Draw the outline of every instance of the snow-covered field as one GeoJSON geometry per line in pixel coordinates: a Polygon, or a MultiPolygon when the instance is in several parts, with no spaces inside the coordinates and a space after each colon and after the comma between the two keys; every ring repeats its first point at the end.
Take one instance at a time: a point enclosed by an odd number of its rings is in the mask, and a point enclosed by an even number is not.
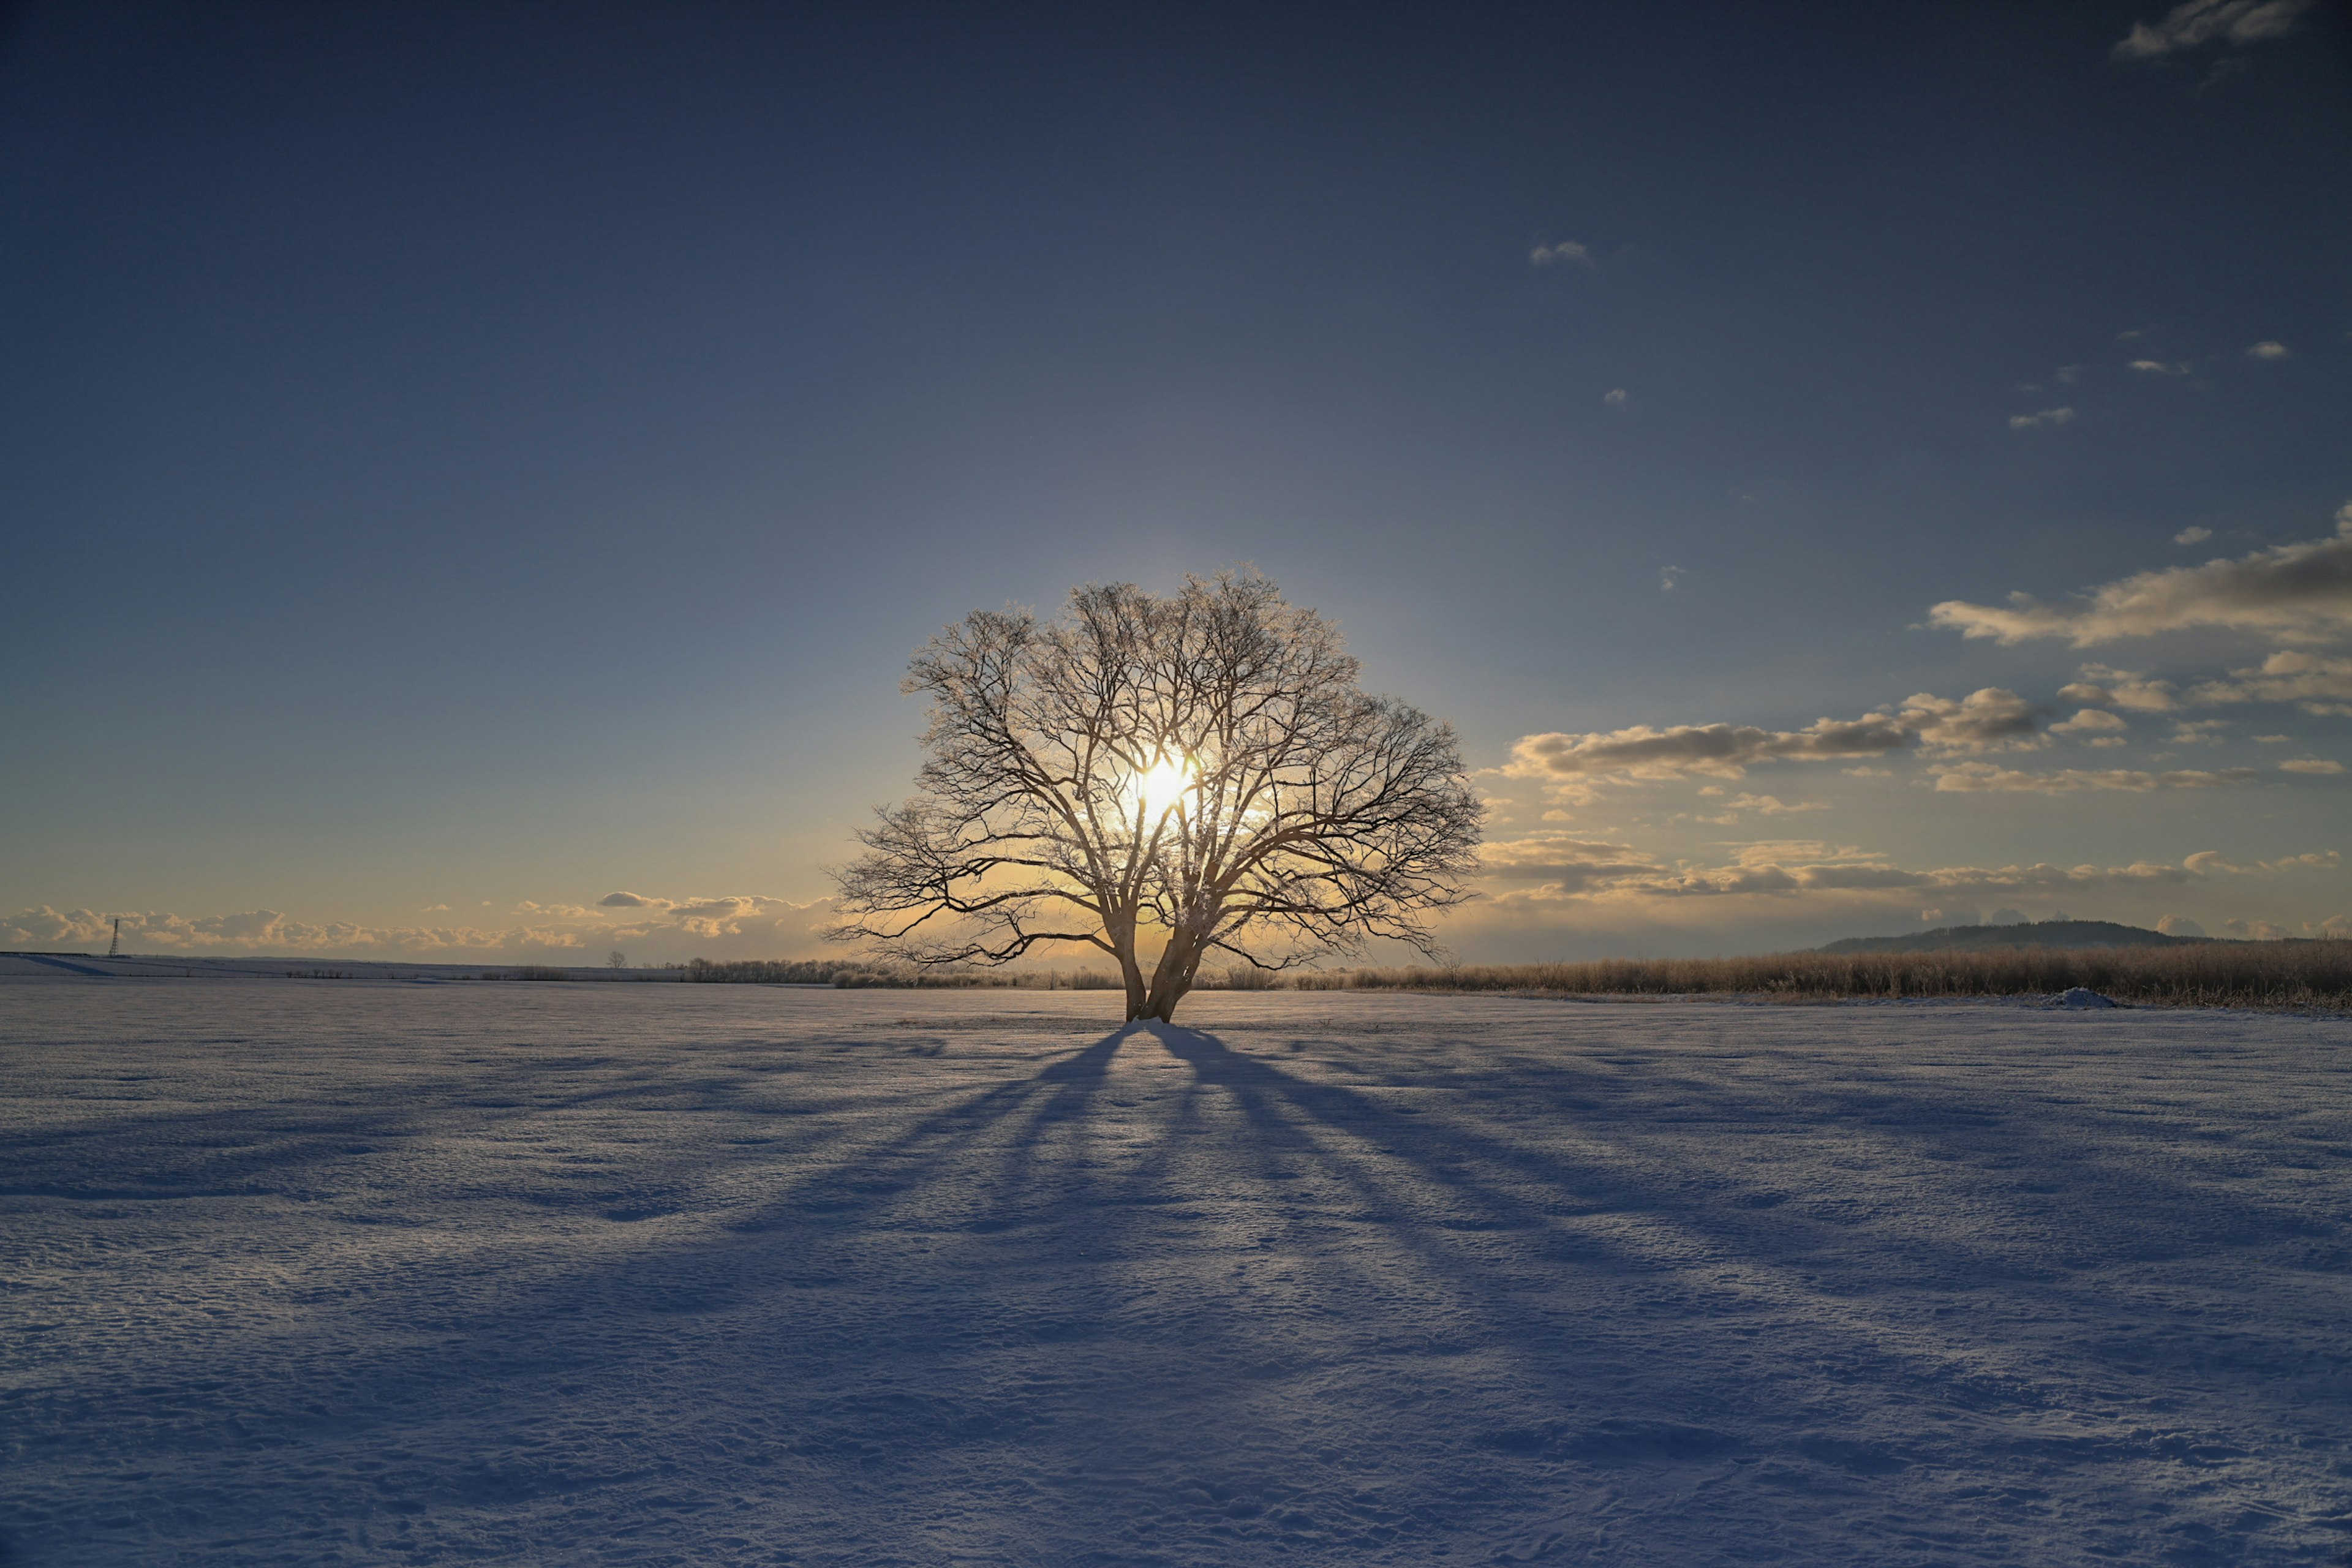
{"type": "Polygon", "coordinates": [[[94,979],[1,981],[0,1563],[2342,1563],[2352,1547],[2352,1030],[2339,1020],[1982,1006],[1590,1004],[1353,994],[1194,996],[1181,1029],[1116,1030],[1107,994],[844,992],[724,986],[94,979]]]}

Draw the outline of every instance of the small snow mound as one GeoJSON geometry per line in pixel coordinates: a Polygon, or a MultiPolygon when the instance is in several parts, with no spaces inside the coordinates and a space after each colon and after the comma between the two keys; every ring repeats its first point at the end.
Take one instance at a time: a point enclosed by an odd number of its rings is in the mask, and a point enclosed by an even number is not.
{"type": "Polygon", "coordinates": [[[2053,1000],[2052,1005],[2072,1009],[2105,1009],[2120,1005],[2112,999],[2087,988],[2077,986],[2067,990],[2053,1000]]]}

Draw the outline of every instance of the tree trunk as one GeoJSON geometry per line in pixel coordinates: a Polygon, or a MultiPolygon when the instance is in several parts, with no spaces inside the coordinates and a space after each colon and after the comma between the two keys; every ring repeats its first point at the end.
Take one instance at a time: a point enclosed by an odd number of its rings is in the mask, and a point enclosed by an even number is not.
{"type": "Polygon", "coordinates": [[[1169,1023],[1178,1004],[1192,988],[1202,952],[1199,938],[1181,930],[1172,934],[1154,972],[1145,1010],[1149,1016],[1169,1023]]]}

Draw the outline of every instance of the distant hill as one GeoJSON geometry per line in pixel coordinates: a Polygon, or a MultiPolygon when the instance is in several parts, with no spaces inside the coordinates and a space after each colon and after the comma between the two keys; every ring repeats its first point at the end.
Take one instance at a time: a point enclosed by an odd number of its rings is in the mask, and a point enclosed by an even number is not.
{"type": "Polygon", "coordinates": [[[1832,954],[1845,953],[2008,950],[2037,948],[2110,948],[2168,946],[2191,943],[2210,939],[2171,936],[2155,931],[2105,921],[2067,920],[2009,925],[1971,925],[1942,928],[1904,935],[1847,938],[1823,945],[1817,952],[1832,954]]]}

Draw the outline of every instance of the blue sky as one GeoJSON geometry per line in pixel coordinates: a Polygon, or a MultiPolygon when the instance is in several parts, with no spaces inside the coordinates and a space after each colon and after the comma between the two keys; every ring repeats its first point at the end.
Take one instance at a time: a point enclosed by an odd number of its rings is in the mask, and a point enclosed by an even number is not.
{"type": "Polygon", "coordinates": [[[1372,685],[1453,720],[1496,806],[1489,894],[1454,923],[1465,957],[1523,958],[1785,946],[1999,909],[2300,934],[2352,919],[2344,765],[2352,763],[2352,37],[2339,14],[2284,0],[2179,5],[1104,8],[38,7],[14,13],[0,47],[0,508],[12,542],[0,586],[0,943],[78,946],[115,913],[151,948],[487,955],[625,948],[645,960],[797,952],[864,814],[908,787],[921,715],[896,689],[908,652],[966,610],[1252,562],[1343,625],[1372,685]],[[1874,718],[1879,751],[1812,728],[1874,718]]]}

